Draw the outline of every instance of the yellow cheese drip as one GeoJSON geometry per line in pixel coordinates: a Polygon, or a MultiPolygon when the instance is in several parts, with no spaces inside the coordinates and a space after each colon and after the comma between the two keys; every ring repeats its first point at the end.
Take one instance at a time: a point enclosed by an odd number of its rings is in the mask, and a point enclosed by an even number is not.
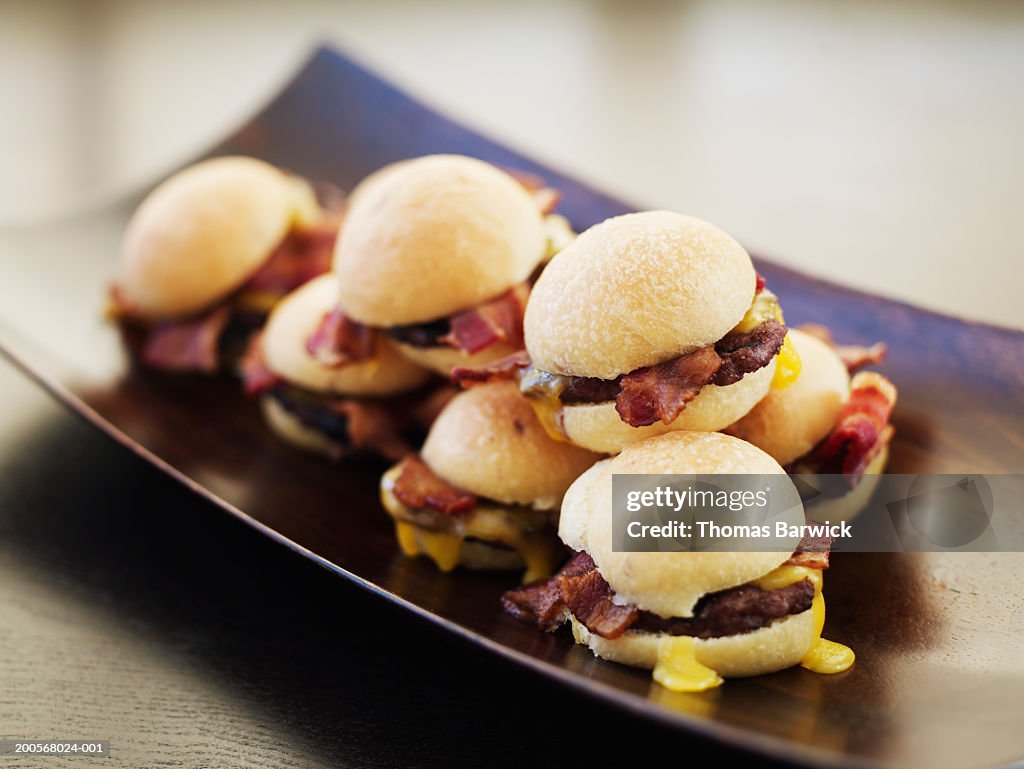
{"type": "Polygon", "coordinates": [[[430,557],[442,572],[452,571],[458,564],[461,551],[462,539],[456,535],[440,532],[433,532],[398,520],[396,524],[396,538],[404,555],[413,556],[422,554],[430,557]]]}
{"type": "Polygon", "coordinates": [[[816,592],[813,600],[811,609],[813,616],[815,632],[815,640],[801,661],[801,666],[816,673],[823,674],[835,674],[846,670],[855,662],[855,654],[852,649],[842,644],[821,638],[821,634],[825,620],[825,604],[819,583],[816,587],[816,592]]]}
{"type": "Polygon", "coordinates": [[[789,335],[787,334],[776,358],[776,367],[771,384],[771,389],[784,389],[797,380],[802,368],[802,361],[791,340],[789,335]]]}
{"type": "Polygon", "coordinates": [[[658,659],[653,671],[653,677],[656,682],[670,690],[680,692],[700,692],[722,685],[723,680],[716,671],[702,664],[696,659],[694,638],[687,636],[666,636],[660,640],[658,648],[658,659]]]}
{"type": "Polygon", "coordinates": [[[748,333],[766,321],[773,319],[780,323],[784,323],[783,315],[776,296],[770,290],[762,289],[755,297],[749,309],[737,325],[729,333],[748,333]]]}
{"type": "Polygon", "coordinates": [[[525,562],[526,568],[522,577],[522,583],[526,584],[552,575],[557,564],[558,557],[550,544],[538,541],[522,540],[516,544],[516,548],[525,562]]]}

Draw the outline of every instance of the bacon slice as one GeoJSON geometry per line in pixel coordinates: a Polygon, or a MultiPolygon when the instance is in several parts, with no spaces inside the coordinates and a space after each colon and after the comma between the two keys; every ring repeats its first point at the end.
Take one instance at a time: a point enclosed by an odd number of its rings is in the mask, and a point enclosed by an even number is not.
{"type": "Polygon", "coordinates": [[[281,379],[269,369],[264,357],[260,331],[251,335],[247,344],[245,351],[238,364],[245,394],[249,396],[254,396],[264,393],[279,383],[281,379]]]}
{"type": "Polygon", "coordinates": [[[327,213],[317,226],[309,228],[294,228],[282,241],[258,270],[253,273],[241,289],[244,294],[250,292],[280,298],[314,278],[329,271],[340,224],[340,213],[327,213]]]}
{"type": "Polygon", "coordinates": [[[791,565],[823,570],[829,568],[829,558],[832,541],[831,537],[825,535],[819,537],[805,536],[799,543],[791,556],[785,563],[791,565]]]}
{"type": "Polygon", "coordinates": [[[395,482],[393,490],[395,497],[404,504],[413,508],[428,508],[447,515],[453,515],[466,512],[474,506],[476,500],[474,496],[448,483],[435,474],[418,455],[412,454],[402,459],[402,469],[395,482]]]}
{"type": "Polygon", "coordinates": [[[381,404],[370,401],[350,399],[340,399],[331,403],[330,409],[345,417],[351,449],[376,453],[392,461],[396,461],[410,454],[412,448],[401,436],[395,421],[390,412],[381,404]]]}
{"type": "Polygon", "coordinates": [[[838,416],[836,424],[831,432],[809,457],[809,463],[821,473],[843,473],[851,486],[855,485],[872,459],[891,439],[894,430],[889,421],[897,396],[896,389],[890,381],[876,372],[859,372],[852,379],[850,397],[838,416]]]}
{"type": "Polygon", "coordinates": [[[506,591],[500,598],[503,609],[517,619],[536,625],[546,632],[554,632],[567,618],[567,607],[562,599],[559,585],[557,579],[549,578],[534,582],[527,586],[506,591]]]}
{"type": "Polygon", "coordinates": [[[521,284],[490,301],[453,316],[450,322],[450,332],[438,340],[443,343],[472,354],[478,352],[496,343],[503,342],[515,347],[521,347],[523,343],[523,315],[528,294],[528,286],[521,284]]]}
{"type": "Polygon", "coordinates": [[[560,595],[570,612],[590,631],[608,639],[619,638],[636,620],[640,610],[634,604],[620,605],[613,602],[614,593],[588,554],[581,553],[582,558],[574,566],[574,570],[560,572],[557,577],[560,595]]]}
{"type": "Polygon", "coordinates": [[[721,365],[721,359],[712,346],[706,346],[688,354],[655,366],[641,368],[622,377],[619,394],[616,398],[616,410],[623,421],[634,427],[651,425],[660,420],[666,424],[673,422],[699,393],[702,387],[709,382],[721,365]]]}
{"type": "Polygon", "coordinates": [[[218,343],[231,315],[231,309],[224,305],[197,319],[162,324],[149,331],[141,354],[146,365],[160,369],[179,372],[215,373],[219,367],[218,343]]]}
{"type": "Polygon", "coordinates": [[[881,341],[868,346],[840,344],[835,343],[832,332],[828,327],[821,324],[810,323],[799,326],[800,330],[830,345],[840,358],[849,372],[853,373],[866,366],[873,365],[878,365],[884,362],[888,351],[887,345],[881,341]]]}
{"type": "Polygon", "coordinates": [[[494,381],[507,380],[515,381],[520,370],[527,368],[532,364],[529,354],[524,349],[479,368],[455,367],[451,374],[452,383],[465,388],[494,381]]]}
{"type": "Polygon", "coordinates": [[[376,348],[376,334],[373,328],[357,322],[346,316],[339,306],[325,314],[319,325],[306,342],[306,350],[321,364],[331,367],[338,367],[370,359],[374,356],[376,348]]]}

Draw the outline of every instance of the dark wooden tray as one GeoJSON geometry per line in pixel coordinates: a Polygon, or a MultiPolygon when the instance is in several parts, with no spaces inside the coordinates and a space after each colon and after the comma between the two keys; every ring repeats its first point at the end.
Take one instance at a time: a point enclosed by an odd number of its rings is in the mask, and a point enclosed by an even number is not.
{"type": "MultiPolygon", "coordinates": [[[[39,227],[0,231],[0,347],[11,358],[67,405],[134,451],[269,536],[379,595],[535,672],[567,684],[566,698],[595,695],[635,712],[743,747],[809,765],[983,767],[1024,759],[1024,656],[1019,649],[1024,626],[1024,556],[1004,555],[841,554],[827,578],[828,636],[855,647],[859,661],[849,673],[827,678],[796,669],[756,679],[736,681],[705,695],[674,694],[651,684],[649,674],[595,660],[565,634],[544,635],[503,615],[496,600],[508,577],[463,574],[439,575],[425,561],[400,558],[375,492],[381,465],[368,460],[334,466],[288,449],[266,433],[257,412],[232,382],[157,375],[131,366],[115,330],[101,317],[105,285],[115,270],[120,233],[137,198],[39,227]]],[[[901,389],[891,467],[894,472],[1021,472],[1024,458],[1024,334],[962,321],[833,285],[759,260],[758,267],[781,298],[790,322],[822,321],[847,342],[888,341],[891,355],[884,370],[901,389]]],[[[539,173],[566,193],[562,209],[579,229],[631,208],[446,119],[334,52],[322,49],[267,108],[214,151],[254,154],[308,176],[348,186],[385,162],[429,152],[459,152],[539,173]]]]}

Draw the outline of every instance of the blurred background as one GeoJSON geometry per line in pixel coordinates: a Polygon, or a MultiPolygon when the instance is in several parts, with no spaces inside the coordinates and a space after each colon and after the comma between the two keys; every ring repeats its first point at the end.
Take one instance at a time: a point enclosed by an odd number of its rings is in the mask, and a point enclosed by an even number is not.
{"type": "Polygon", "coordinates": [[[237,2],[4,0],[0,7],[0,224],[37,223],[97,204],[155,180],[227,134],[285,84],[316,43],[332,43],[445,113],[639,206],[672,208],[712,220],[761,254],[819,276],[954,314],[1016,327],[1024,326],[1019,270],[1024,251],[1024,3],[866,2],[837,4],[798,0],[675,2],[596,0],[489,2],[457,0],[237,2]]]}

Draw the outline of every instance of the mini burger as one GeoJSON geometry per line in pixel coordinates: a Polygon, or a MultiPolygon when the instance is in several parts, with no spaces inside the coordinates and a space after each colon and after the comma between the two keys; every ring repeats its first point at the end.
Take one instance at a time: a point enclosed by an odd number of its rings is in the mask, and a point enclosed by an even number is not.
{"type": "Polygon", "coordinates": [[[575,482],[564,497],[558,536],[576,553],[554,577],[504,594],[502,603],[511,614],[551,631],[568,620],[576,641],[590,648],[599,657],[628,665],[652,669],[655,681],[675,691],[700,691],[720,685],[723,678],[760,675],[799,664],[817,672],[834,673],[847,669],[855,658],[850,648],[820,638],[825,616],[821,573],[828,565],[828,540],[803,539],[793,552],[615,552],[612,548],[612,475],[617,474],[731,473],[777,474],[786,482],[784,471],[770,456],[748,443],[720,433],[673,432],[630,445],[620,455],[596,464],[575,482]]]}
{"type": "Polygon", "coordinates": [[[422,387],[430,373],[403,357],[386,336],[370,331],[359,342],[362,354],[328,367],[322,364],[307,351],[309,341],[325,315],[333,311],[338,301],[334,276],[325,273],[287,295],[272,311],[262,332],[254,337],[241,366],[247,394],[258,396],[265,419],[274,433],[295,446],[337,458],[356,452],[375,452],[393,460],[410,451],[404,435],[409,417],[415,413],[416,403],[404,394],[422,387]]]}
{"type": "Polygon", "coordinates": [[[788,336],[802,361],[800,375],[789,388],[772,391],[745,416],[724,431],[759,447],[792,472],[810,477],[811,486],[825,494],[817,499],[811,514],[818,519],[846,519],[858,513],[870,498],[886,465],[894,429],[889,422],[897,394],[895,386],[880,373],[864,371],[850,375],[860,366],[879,362],[884,358],[885,346],[878,344],[871,347],[834,346],[826,329],[817,325],[808,331],[791,329],[788,336]],[[825,475],[842,477],[842,484],[827,483],[825,475]]]}
{"type": "Polygon", "coordinates": [[[241,354],[249,332],[260,326],[268,311],[281,297],[313,277],[328,270],[341,215],[340,192],[324,187],[320,199],[310,184],[258,159],[243,157],[220,157],[195,164],[164,181],[147,196],[130,220],[122,245],[121,273],[111,292],[113,314],[123,321],[141,347],[140,357],[147,365],[168,370],[214,372],[241,354]]]}
{"type": "Polygon", "coordinates": [[[644,438],[677,430],[718,431],[743,416],[774,387],[785,387],[799,371],[799,358],[786,340],[786,330],[777,300],[756,273],[747,252],[726,233],[701,220],[664,210],[615,217],[589,229],[553,258],[535,284],[525,315],[525,354],[516,355],[479,370],[459,369],[453,375],[463,385],[503,376],[516,378],[552,434],[594,451],[612,454],[644,438]]]}
{"type": "MultiPolygon", "coordinates": [[[[339,299],[349,322],[384,331],[411,360],[447,376],[454,366],[475,366],[498,359],[522,347],[522,316],[529,288],[527,282],[546,255],[547,236],[541,209],[529,191],[507,173],[480,160],[462,156],[438,155],[403,161],[378,172],[358,186],[333,258],[340,286],[339,299]]],[[[327,346],[319,353],[328,361],[334,351],[327,346]]]]}
{"type": "Polygon", "coordinates": [[[408,556],[427,555],[444,572],[459,566],[480,570],[525,570],[524,582],[547,576],[565,555],[555,535],[561,498],[573,480],[600,458],[593,453],[550,438],[513,382],[498,382],[457,394],[442,411],[432,427],[420,454],[409,455],[382,476],[381,495],[384,507],[394,520],[400,550],[408,556]]]}

